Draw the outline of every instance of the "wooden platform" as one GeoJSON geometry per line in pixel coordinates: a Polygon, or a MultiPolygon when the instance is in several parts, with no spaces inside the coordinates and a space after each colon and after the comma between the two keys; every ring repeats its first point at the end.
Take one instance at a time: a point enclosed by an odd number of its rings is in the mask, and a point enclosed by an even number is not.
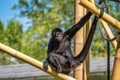
{"type": "MultiPolygon", "coordinates": [[[[35,77],[42,76],[40,77],[44,76],[48,76],[50,75],[46,73],[28,64],[18,64],[14,65],[10,65],[4,66],[0,66],[0,79],[7,78],[18,78],[31,77],[35,77]]],[[[97,73],[106,73],[107,69],[107,59],[105,58],[98,58],[96,59],[91,59],[90,62],[90,74],[97,73]]],[[[114,59],[114,57],[111,57],[111,61],[110,65],[111,63],[110,68],[111,66],[111,71],[112,71],[114,59]]]]}

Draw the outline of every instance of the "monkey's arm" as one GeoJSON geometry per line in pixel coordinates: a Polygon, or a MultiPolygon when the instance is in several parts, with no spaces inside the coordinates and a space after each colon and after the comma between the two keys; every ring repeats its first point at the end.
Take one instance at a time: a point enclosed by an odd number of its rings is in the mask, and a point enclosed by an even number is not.
{"type": "Polygon", "coordinates": [[[43,66],[45,70],[48,70],[48,66],[49,64],[47,59],[50,52],[52,52],[53,49],[51,48],[53,48],[52,45],[53,47],[52,40],[51,38],[48,44],[47,56],[45,60],[44,62],[43,60],[43,66]]]}
{"type": "Polygon", "coordinates": [[[61,51],[62,52],[65,50],[66,46],[66,44],[70,44],[66,42],[70,42],[70,40],[76,33],[81,27],[82,29],[82,27],[90,18],[92,14],[91,12],[88,12],[79,22],[74,25],[64,33],[63,37],[64,37],[60,45],[59,44],[59,48],[55,51],[58,52],[60,54],[61,53],[62,55],[61,51]]]}
{"type": "Polygon", "coordinates": [[[48,48],[47,53],[48,55],[51,51],[52,53],[53,47],[52,39],[51,38],[48,44],[48,48]]]}
{"type": "Polygon", "coordinates": [[[78,54],[75,58],[75,61],[79,63],[84,61],[84,60],[86,57],[88,53],[88,51],[90,47],[93,37],[93,36],[95,32],[96,27],[98,19],[98,17],[96,15],[91,26],[91,28],[88,35],[87,39],[84,46],[82,50],[79,54],[79,56],[78,54]]]}
{"type": "Polygon", "coordinates": [[[69,39],[71,39],[76,33],[79,29],[83,27],[83,26],[90,18],[92,14],[93,13],[89,12],[83,17],[82,17],[80,21],[77,21],[79,22],[74,25],[69,29],[65,32],[64,36],[68,36],[69,39]]]}
{"type": "Polygon", "coordinates": [[[62,55],[66,48],[65,41],[63,40],[60,44],[57,50],[56,49],[56,53],[57,53],[62,55]]]}

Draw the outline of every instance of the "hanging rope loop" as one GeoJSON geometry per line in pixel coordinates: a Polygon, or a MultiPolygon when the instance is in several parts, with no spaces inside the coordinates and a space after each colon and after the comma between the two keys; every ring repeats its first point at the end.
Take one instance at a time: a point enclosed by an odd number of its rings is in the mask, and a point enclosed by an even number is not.
{"type": "Polygon", "coordinates": [[[99,18],[101,18],[103,16],[104,12],[104,11],[101,7],[100,9],[100,13],[99,18]]]}

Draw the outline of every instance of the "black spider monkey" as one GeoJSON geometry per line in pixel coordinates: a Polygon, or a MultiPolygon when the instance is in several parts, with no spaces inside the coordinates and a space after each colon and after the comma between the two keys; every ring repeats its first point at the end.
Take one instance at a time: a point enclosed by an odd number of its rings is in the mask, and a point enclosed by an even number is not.
{"type": "MultiPolygon", "coordinates": [[[[49,42],[48,47],[47,55],[49,56],[50,53],[54,51],[55,52],[58,54],[63,54],[64,47],[65,49],[66,47],[65,46],[60,48],[62,49],[61,51],[59,47],[59,50],[58,48],[61,42],[62,44],[63,42],[62,38],[63,39],[67,39],[65,38],[69,35],[70,40],[71,38],[72,37],[73,37],[75,33],[79,30],[80,26],[81,28],[83,24],[84,25],[90,17],[92,14],[90,11],[83,19],[80,20],[82,21],[80,21],[71,28],[65,32],[64,31],[64,34],[60,28],[56,28],[52,30],[52,35],[51,33],[52,36],[49,42]],[[73,36],[70,34],[71,32],[73,35],[73,36]],[[58,35],[59,34],[61,35],[58,35]]],[[[69,45],[67,45],[69,50],[68,50],[69,52],[68,56],[73,56],[72,53],[70,45],[70,41],[71,40],[65,42],[68,42],[69,45]]],[[[46,59],[44,63],[45,64],[44,68],[47,69],[47,66],[46,66],[48,62],[46,59]]]]}
{"type": "MultiPolygon", "coordinates": [[[[48,47],[48,55],[47,59],[48,60],[43,63],[46,64],[47,61],[47,63],[48,66],[48,62],[53,67],[55,71],[65,73],[69,73],[72,69],[72,67],[75,67],[75,64],[77,64],[76,67],[79,63],[80,63],[78,59],[81,57],[76,56],[78,57],[74,57],[72,54],[72,52],[70,46],[70,41],[71,39],[77,31],[78,30],[80,29],[75,27],[80,26],[78,25],[79,24],[75,25],[70,29],[66,31],[63,35],[63,39],[59,38],[58,42],[57,40],[58,43],[56,43],[56,40],[54,44],[54,40],[58,37],[59,33],[62,34],[63,33],[61,29],[57,28],[55,28],[52,32],[52,39],[50,41],[49,46],[50,46],[52,47],[48,47]],[[64,68],[67,67],[65,68],[69,67],[67,71],[67,69],[63,70],[60,69],[64,68]],[[59,49],[58,47],[59,44],[59,49]],[[75,63],[76,61],[77,63],[75,63]],[[62,41],[59,41],[60,40],[62,41]]],[[[82,22],[83,19],[84,21],[85,17],[81,19],[81,21],[77,22],[80,24],[82,22]]],[[[89,19],[91,15],[91,14],[89,11],[89,19]]],[[[87,50],[86,49],[82,51],[84,52],[83,53],[87,50]]],[[[83,24],[84,26],[84,22],[81,26],[81,28],[83,24]]],[[[88,14],[85,16],[88,17],[88,14]]],[[[83,58],[81,60],[85,58],[83,56],[83,58]]],[[[85,22],[87,21],[86,19],[85,22]]],[[[61,35],[59,36],[62,37],[61,35]]],[[[82,60],[81,62],[83,62],[82,60]]]]}
{"type": "Polygon", "coordinates": [[[82,28],[83,25],[88,21],[92,14],[91,12],[88,12],[78,23],[74,25],[69,29],[63,33],[61,29],[59,28],[57,28],[53,29],[52,34],[52,38],[50,40],[48,47],[47,57],[45,61],[43,62],[43,66],[46,70],[48,69],[48,65],[50,65],[52,69],[53,69],[57,72],[64,73],[64,74],[68,74],[79,65],[82,63],[87,55],[87,53],[89,49],[93,36],[95,29],[96,24],[98,19],[99,18],[95,17],[92,25],[93,26],[90,31],[84,47],[81,52],[78,56],[74,57],[71,50],[71,38],[73,38],[73,37],[80,28],[82,28]]]}

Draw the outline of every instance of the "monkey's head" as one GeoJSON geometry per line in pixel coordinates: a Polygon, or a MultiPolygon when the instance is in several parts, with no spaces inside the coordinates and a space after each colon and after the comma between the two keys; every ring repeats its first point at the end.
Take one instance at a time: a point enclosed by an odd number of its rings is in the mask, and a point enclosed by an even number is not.
{"type": "Polygon", "coordinates": [[[61,29],[59,28],[55,28],[52,30],[52,34],[51,34],[53,39],[59,41],[61,41],[63,37],[63,33],[61,29]]]}

